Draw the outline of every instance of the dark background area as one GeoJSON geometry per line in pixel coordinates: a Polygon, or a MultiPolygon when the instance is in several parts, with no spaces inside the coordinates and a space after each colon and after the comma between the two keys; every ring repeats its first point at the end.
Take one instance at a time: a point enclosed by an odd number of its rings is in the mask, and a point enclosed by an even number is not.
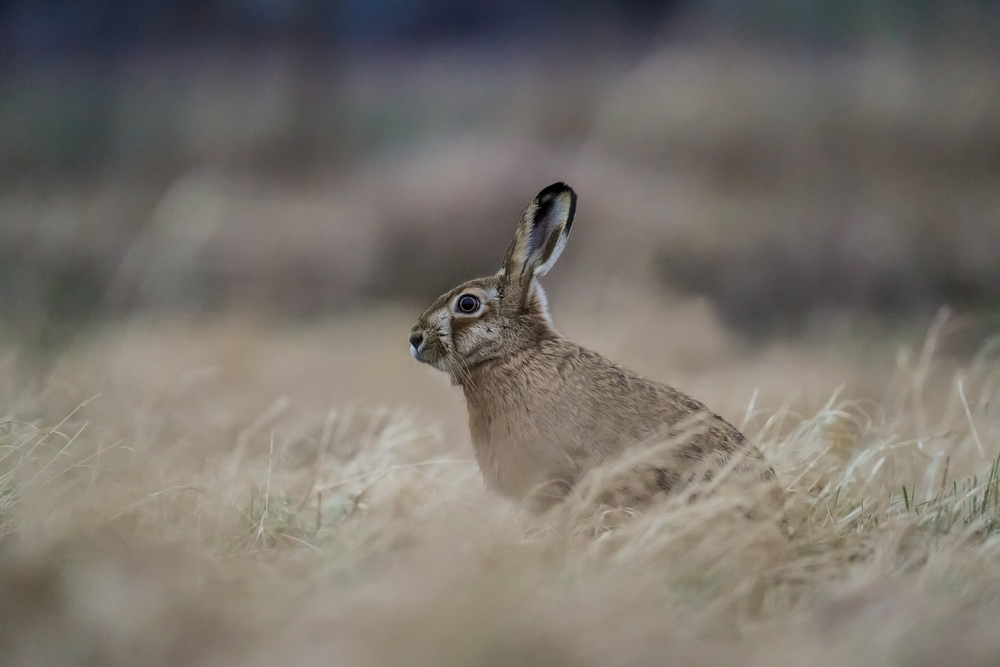
{"type": "Polygon", "coordinates": [[[39,348],[58,346],[85,324],[149,309],[188,312],[247,310],[282,317],[319,317],[384,300],[426,299],[466,277],[494,269],[518,213],[534,192],[555,179],[570,181],[582,196],[577,237],[553,283],[567,288],[609,275],[709,297],[731,325],[757,336],[807,326],[816,313],[848,308],[889,317],[925,316],[946,305],[990,316],[1000,296],[1000,3],[980,1],[762,1],[719,0],[539,2],[232,0],[145,2],[0,1],[0,320],[6,333],[39,348]]]}
{"type": "Polygon", "coordinates": [[[929,40],[954,30],[967,36],[996,37],[997,4],[988,0],[915,0],[846,0],[842,2],[765,0],[757,3],[744,0],[548,0],[544,2],[485,0],[473,3],[444,0],[336,0],[328,3],[314,0],[183,0],[90,2],[78,0],[5,0],[0,6],[4,50],[8,56],[47,59],[84,54],[116,58],[142,50],[171,48],[180,45],[242,45],[255,48],[265,44],[322,49],[346,45],[365,48],[436,47],[443,41],[475,45],[506,43],[532,49],[541,41],[557,47],[586,46],[596,38],[621,45],[649,39],[664,31],[678,28],[701,33],[726,31],[733,35],[781,40],[809,45],[844,46],[873,37],[929,40]]]}

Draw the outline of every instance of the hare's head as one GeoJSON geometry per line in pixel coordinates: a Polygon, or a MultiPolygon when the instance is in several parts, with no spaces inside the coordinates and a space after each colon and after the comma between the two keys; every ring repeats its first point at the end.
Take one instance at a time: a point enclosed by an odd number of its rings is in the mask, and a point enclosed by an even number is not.
{"type": "Polygon", "coordinates": [[[494,275],[469,281],[440,296],[420,317],[410,333],[409,340],[414,358],[448,373],[458,383],[469,368],[484,361],[500,358],[537,343],[540,338],[555,335],[549,320],[545,295],[537,279],[550,269],[564,248],[575,214],[576,196],[572,189],[561,182],[542,189],[527,207],[504,257],[501,269],[494,275]]]}

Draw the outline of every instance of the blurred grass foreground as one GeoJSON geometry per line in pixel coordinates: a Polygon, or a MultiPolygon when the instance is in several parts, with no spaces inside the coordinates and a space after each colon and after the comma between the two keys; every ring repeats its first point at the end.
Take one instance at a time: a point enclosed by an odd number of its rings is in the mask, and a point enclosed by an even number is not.
{"type": "Polygon", "coordinates": [[[1000,665],[1000,360],[997,341],[1000,281],[1000,11],[990,2],[559,2],[347,1],[330,5],[283,0],[93,4],[0,2],[0,665],[435,665],[1000,665]],[[463,279],[495,271],[519,214],[534,192],[559,179],[581,196],[572,240],[545,282],[555,324],[568,337],[696,396],[743,430],[768,455],[786,492],[788,528],[739,520],[722,496],[693,504],[671,500],[640,516],[593,509],[579,493],[540,517],[489,494],[471,457],[464,405],[444,378],[409,358],[405,333],[428,301],[463,279]]]}

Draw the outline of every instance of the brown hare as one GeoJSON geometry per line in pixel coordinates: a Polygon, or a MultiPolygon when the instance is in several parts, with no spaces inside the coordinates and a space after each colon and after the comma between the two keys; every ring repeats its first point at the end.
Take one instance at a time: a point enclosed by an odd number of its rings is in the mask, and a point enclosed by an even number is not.
{"type": "Polygon", "coordinates": [[[606,463],[616,471],[602,479],[600,501],[612,506],[638,507],[656,497],[725,474],[713,484],[734,481],[755,492],[751,512],[780,513],[782,494],[763,455],[734,427],[689,396],[663,384],[649,380],[561,336],[551,325],[545,293],[538,281],[554,264],[567,242],[576,207],[576,195],[569,186],[558,182],[540,191],[525,210],[497,274],[469,281],[440,296],[420,317],[408,336],[413,357],[448,374],[465,393],[474,454],[488,486],[508,499],[526,499],[530,507],[539,512],[561,499],[590,471],[606,463]]]}

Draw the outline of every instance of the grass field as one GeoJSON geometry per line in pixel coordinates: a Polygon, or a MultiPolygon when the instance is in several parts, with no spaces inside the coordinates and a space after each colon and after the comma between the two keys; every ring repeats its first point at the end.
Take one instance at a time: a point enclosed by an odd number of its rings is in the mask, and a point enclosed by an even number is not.
{"type": "Polygon", "coordinates": [[[403,59],[296,60],[292,53],[172,52],[135,60],[18,67],[0,77],[0,148],[8,177],[0,182],[0,666],[73,665],[635,665],[1000,665],[1000,427],[997,299],[1000,294],[1000,79],[994,50],[883,45],[845,54],[679,44],[642,58],[493,61],[450,53],[403,59]],[[581,194],[573,241],[546,283],[555,324],[567,337],[699,398],[743,430],[768,455],[786,492],[787,527],[739,520],[725,497],[665,504],[636,517],[602,515],[576,497],[539,517],[489,493],[472,458],[461,395],[442,375],[410,359],[405,335],[437,291],[496,268],[518,215],[535,191],[558,179],[581,194]],[[929,317],[942,302],[965,314],[929,317]]]}
{"type": "Polygon", "coordinates": [[[0,507],[4,531],[0,591],[0,665],[776,665],[993,665],[1000,659],[1000,559],[998,457],[1000,453],[1000,362],[989,340],[969,351],[952,345],[964,325],[956,318],[897,328],[863,322],[790,341],[749,348],[719,325],[706,303],[622,288],[595,310],[567,293],[553,295],[554,316],[562,332],[633,367],[691,392],[745,430],[769,456],[786,491],[790,538],[771,525],[734,520],[723,498],[692,505],[669,504],[618,523],[606,522],[572,501],[543,516],[532,516],[487,491],[471,458],[460,395],[440,376],[409,359],[404,336],[422,304],[387,306],[311,325],[285,325],[242,317],[184,319],[149,316],[106,326],[78,339],[40,373],[10,344],[1,351],[0,507]],[[613,317],[616,307],[634,314],[628,320],[613,317]]]}

